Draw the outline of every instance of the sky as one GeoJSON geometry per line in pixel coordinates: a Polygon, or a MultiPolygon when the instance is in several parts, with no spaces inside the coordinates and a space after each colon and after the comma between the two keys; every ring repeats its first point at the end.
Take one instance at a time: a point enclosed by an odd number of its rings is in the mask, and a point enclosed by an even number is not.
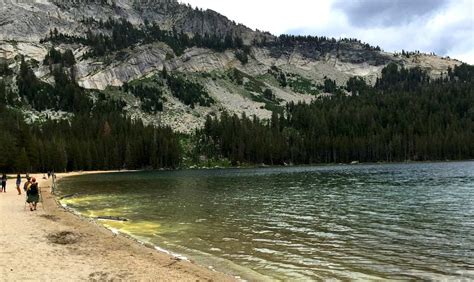
{"type": "Polygon", "coordinates": [[[181,3],[185,3],[205,9],[211,9],[225,15],[230,19],[254,29],[270,32],[275,35],[286,34],[327,36],[338,38],[345,37],[356,38],[375,46],[380,46],[383,50],[391,52],[404,50],[409,51],[434,52],[438,55],[451,57],[474,65],[474,0],[289,0],[285,1],[273,0],[180,0],[181,3]]]}

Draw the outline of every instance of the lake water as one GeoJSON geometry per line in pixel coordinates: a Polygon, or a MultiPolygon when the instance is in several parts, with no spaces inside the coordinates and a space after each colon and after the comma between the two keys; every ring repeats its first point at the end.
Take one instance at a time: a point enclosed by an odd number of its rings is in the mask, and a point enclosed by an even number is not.
{"type": "Polygon", "coordinates": [[[248,169],[173,171],[169,172],[142,172],[79,176],[60,180],[61,195],[81,193],[75,197],[61,200],[65,204],[86,216],[118,216],[129,218],[128,222],[101,221],[106,227],[117,229],[134,237],[188,257],[200,263],[247,279],[266,280],[314,280],[330,278],[341,279],[474,279],[474,162],[459,162],[455,163],[429,163],[248,169]]]}

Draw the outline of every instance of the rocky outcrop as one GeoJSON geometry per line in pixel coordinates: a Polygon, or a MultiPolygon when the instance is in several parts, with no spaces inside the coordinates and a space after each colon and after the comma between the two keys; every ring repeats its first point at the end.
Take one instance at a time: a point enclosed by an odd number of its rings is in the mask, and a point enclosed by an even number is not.
{"type": "Polygon", "coordinates": [[[145,20],[158,23],[162,29],[181,31],[191,34],[216,34],[221,36],[229,34],[243,38],[245,42],[250,43],[256,38],[273,38],[273,36],[255,31],[231,21],[225,17],[211,10],[204,11],[181,4],[174,0],[110,0],[106,1],[96,0],[77,1],[73,0],[60,1],[54,0],[3,0],[0,9],[0,40],[9,40],[33,42],[37,42],[48,35],[50,31],[56,29],[62,33],[72,35],[84,35],[89,28],[82,20],[90,18],[105,21],[109,18],[123,18],[136,25],[143,24],[145,20]]]}
{"type": "Polygon", "coordinates": [[[169,51],[167,47],[160,44],[156,45],[147,45],[138,47],[128,54],[124,53],[123,57],[115,58],[109,63],[99,62],[92,60],[85,60],[77,64],[77,79],[80,86],[89,89],[98,89],[102,90],[109,86],[120,86],[124,83],[144,76],[157,70],[162,70],[166,59],[166,55],[169,51]]]}
{"type": "Polygon", "coordinates": [[[226,76],[228,71],[235,68],[252,77],[262,78],[259,82],[264,89],[271,89],[280,105],[293,101],[310,101],[317,96],[296,92],[289,87],[282,87],[277,83],[264,79],[270,68],[275,67],[286,73],[293,74],[309,80],[315,84],[322,84],[326,78],[334,79],[338,85],[343,85],[350,77],[359,76],[373,84],[380,75],[383,67],[392,62],[411,68],[418,67],[428,71],[433,77],[438,77],[461,62],[454,60],[421,54],[405,56],[384,52],[355,40],[338,41],[332,40],[313,41],[297,40],[289,43],[280,41],[270,34],[252,30],[236,23],[211,10],[202,11],[179,3],[174,0],[3,0],[0,9],[0,58],[5,58],[13,67],[18,65],[18,54],[34,62],[36,76],[44,80],[53,83],[49,70],[42,62],[52,43],[39,43],[55,29],[64,34],[82,36],[91,28],[97,33],[108,33],[97,26],[85,23],[88,18],[105,21],[109,18],[123,18],[136,26],[143,25],[145,21],[158,23],[161,29],[187,33],[191,36],[209,34],[238,36],[248,45],[255,42],[250,49],[249,60],[244,66],[236,57],[235,50],[219,52],[201,48],[190,48],[178,57],[168,45],[159,42],[136,45],[100,58],[83,58],[89,47],[78,44],[60,45],[55,47],[63,50],[72,49],[76,58],[75,77],[79,85],[85,88],[103,90],[110,86],[121,86],[125,83],[155,74],[164,69],[186,73],[204,85],[216,103],[210,107],[190,108],[168,93],[163,113],[153,116],[142,112],[133,102],[126,109],[130,116],[141,119],[149,123],[170,125],[179,131],[187,132],[201,126],[204,121],[203,117],[210,113],[218,115],[224,110],[237,114],[255,115],[262,118],[269,118],[271,113],[263,102],[254,96],[262,95],[230,81],[226,76]],[[212,74],[212,78],[198,76],[203,73],[212,74]]]}

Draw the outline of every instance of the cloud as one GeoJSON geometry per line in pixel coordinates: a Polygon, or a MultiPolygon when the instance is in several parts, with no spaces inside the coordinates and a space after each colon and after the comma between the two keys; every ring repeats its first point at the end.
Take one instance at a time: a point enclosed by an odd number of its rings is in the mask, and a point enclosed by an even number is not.
{"type": "Polygon", "coordinates": [[[291,0],[291,2],[274,0],[241,0],[237,1],[227,0],[180,0],[180,2],[191,4],[191,6],[206,9],[211,9],[220,13],[226,16],[230,19],[243,24],[251,28],[270,32],[278,35],[291,28],[295,28],[301,26],[310,26],[316,24],[322,24],[329,18],[332,0],[291,0]]]}
{"type": "Polygon", "coordinates": [[[343,37],[356,38],[391,52],[404,50],[413,51],[417,50],[428,53],[433,52],[439,55],[453,57],[474,65],[474,0],[297,0],[287,1],[265,0],[242,0],[238,1],[224,0],[180,0],[193,6],[212,9],[223,14],[229,18],[252,28],[271,32],[276,35],[284,33],[306,35],[326,36],[338,38],[343,37]]]}
{"type": "Polygon", "coordinates": [[[432,41],[433,51],[438,54],[447,55],[451,50],[462,49],[468,49],[474,47],[473,36],[473,29],[472,22],[467,19],[463,20],[451,25],[448,25],[444,27],[436,33],[435,32],[432,41]]]}
{"type": "Polygon", "coordinates": [[[347,17],[352,25],[364,27],[367,26],[397,26],[411,22],[420,18],[421,17],[426,17],[446,6],[451,1],[447,0],[385,0],[354,0],[350,1],[342,0],[336,0],[333,5],[334,9],[341,10],[347,17]]]}
{"type": "MultiPolygon", "coordinates": [[[[399,17],[400,11],[392,11],[394,5],[383,6],[385,10],[378,13],[371,19],[367,19],[365,23],[353,24],[354,18],[357,13],[350,14],[339,8],[333,8],[342,3],[337,0],[332,6],[330,20],[323,25],[302,27],[288,30],[289,33],[298,34],[324,35],[337,38],[344,37],[356,38],[375,46],[376,45],[387,51],[394,52],[403,50],[414,51],[418,50],[427,53],[433,52],[442,56],[449,56],[473,64],[474,60],[474,1],[468,0],[447,1],[425,7],[426,11],[419,11],[420,3],[427,1],[412,1],[419,3],[413,7],[410,15],[404,15],[405,19],[395,23],[388,19],[399,17]],[[382,14],[387,16],[386,20],[376,19],[382,14]],[[372,21],[377,23],[367,24],[372,21]]],[[[368,10],[357,14],[361,17],[368,17],[373,11],[368,10]]]]}

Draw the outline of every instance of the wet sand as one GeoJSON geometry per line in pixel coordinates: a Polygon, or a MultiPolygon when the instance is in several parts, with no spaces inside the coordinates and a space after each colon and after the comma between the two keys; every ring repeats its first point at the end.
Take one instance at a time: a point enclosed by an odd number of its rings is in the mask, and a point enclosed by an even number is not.
{"type": "MultiPolygon", "coordinates": [[[[56,200],[50,192],[51,188],[51,180],[44,180],[41,175],[34,175],[39,182],[43,198],[43,203],[38,204],[38,210],[31,212],[25,204],[25,196],[22,189],[22,195],[18,195],[15,185],[15,179],[9,179],[7,185],[7,193],[1,193],[0,198],[0,281],[37,280],[48,281],[55,280],[66,281],[89,280],[101,281],[105,280],[164,281],[235,281],[233,277],[214,271],[190,262],[181,260],[143,245],[127,237],[115,234],[103,227],[91,221],[84,219],[65,210],[57,204],[56,200]]],[[[75,174],[61,174],[57,177],[71,176],[75,174]]]]}

